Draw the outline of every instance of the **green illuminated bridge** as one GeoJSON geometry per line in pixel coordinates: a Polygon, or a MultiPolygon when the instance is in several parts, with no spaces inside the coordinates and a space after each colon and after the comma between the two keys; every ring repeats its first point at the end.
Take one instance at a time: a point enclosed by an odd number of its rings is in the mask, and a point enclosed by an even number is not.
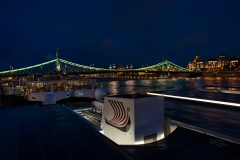
{"type": "Polygon", "coordinates": [[[135,69],[131,68],[125,69],[112,69],[114,68],[109,69],[92,67],[93,66],[87,66],[67,61],[59,57],[59,51],[57,51],[56,55],[56,59],[42,63],[22,68],[9,70],[7,71],[2,71],[0,72],[0,76],[7,75],[18,75],[39,74],[44,74],[65,73],[69,73],[67,74],[76,73],[81,73],[85,74],[89,73],[97,73],[118,72],[147,72],[151,73],[158,72],[191,72],[193,71],[179,66],[167,60],[164,61],[160,63],[146,67],[139,68],[135,69]]]}

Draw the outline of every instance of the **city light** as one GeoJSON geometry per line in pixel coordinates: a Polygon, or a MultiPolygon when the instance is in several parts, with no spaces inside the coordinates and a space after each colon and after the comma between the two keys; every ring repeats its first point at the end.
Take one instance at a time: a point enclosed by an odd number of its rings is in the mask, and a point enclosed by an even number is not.
{"type": "Polygon", "coordinates": [[[188,63],[187,68],[193,70],[203,72],[203,71],[207,72],[212,71],[235,71],[239,70],[240,66],[239,68],[240,53],[237,58],[230,58],[226,57],[224,53],[223,54],[222,52],[218,58],[219,59],[215,59],[201,60],[199,56],[196,56],[196,57],[193,61],[188,63]]]}

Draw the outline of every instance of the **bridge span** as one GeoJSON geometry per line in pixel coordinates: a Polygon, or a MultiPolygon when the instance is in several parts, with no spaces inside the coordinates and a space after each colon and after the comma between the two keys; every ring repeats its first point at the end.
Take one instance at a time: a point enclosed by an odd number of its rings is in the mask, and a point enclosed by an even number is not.
{"type": "Polygon", "coordinates": [[[148,74],[163,74],[167,72],[168,73],[180,73],[193,72],[193,71],[183,67],[177,65],[167,60],[164,61],[157,64],[145,67],[139,68],[122,68],[120,69],[111,67],[109,68],[98,68],[96,67],[83,65],[71,62],[60,58],[59,53],[60,55],[59,50],[57,50],[56,55],[56,59],[51,60],[46,62],[30,66],[16,69],[13,69],[5,71],[1,71],[0,74],[1,77],[10,76],[22,76],[38,74],[83,74],[87,75],[92,74],[123,74],[127,74],[131,73],[132,75],[136,73],[143,74],[143,73],[148,74]]]}

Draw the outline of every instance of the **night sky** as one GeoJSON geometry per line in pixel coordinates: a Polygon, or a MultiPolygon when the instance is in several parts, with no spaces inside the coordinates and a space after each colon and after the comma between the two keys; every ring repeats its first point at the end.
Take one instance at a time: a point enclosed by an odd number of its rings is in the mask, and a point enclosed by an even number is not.
{"type": "Polygon", "coordinates": [[[0,0],[0,65],[0,71],[8,70],[11,65],[15,69],[40,63],[54,59],[56,50],[59,46],[62,59],[85,65],[94,64],[95,67],[102,67],[107,68],[111,64],[122,65],[133,64],[134,67],[140,67],[143,65],[152,65],[162,61],[162,54],[166,60],[168,56],[170,61],[184,67],[198,55],[203,59],[217,58],[223,52],[229,57],[236,58],[240,51],[240,0],[186,0],[147,0],[143,1],[137,0],[57,0],[44,0],[38,1],[32,0],[0,0]]]}

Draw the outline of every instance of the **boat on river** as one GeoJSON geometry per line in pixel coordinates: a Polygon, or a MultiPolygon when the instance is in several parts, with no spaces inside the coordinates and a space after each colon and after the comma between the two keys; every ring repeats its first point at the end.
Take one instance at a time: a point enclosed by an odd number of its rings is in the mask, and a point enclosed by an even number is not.
{"type": "Polygon", "coordinates": [[[217,90],[218,93],[222,93],[233,94],[240,94],[240,90],[217,90]]]}
{"type": "Polygon", "coordinates": [[[78,80],[69,80],[67,81],[67,85],[71,90],[71,97],[86,98],[95,98],[95,92],[97,88],[102,88],[102,86],[98,83],[97,83],[95,79],[80,79],[78,80]]]}
{"type": "Polygon", "coordinates": [[[4,83],[0,82],[0,91],[2,94],[9,95],[24,96],[24,87],[20,85],[19,84],[17,80],[17,82],[15,81],[11,82],[8,82],[4,83]]]}
{"type": "Polygon", "coordinates": [[[73,97],[94,99],[95,97],[95,91],[97,88],[101,88],[100,84],[96,83],[96,80],[92,79],[77,79],[73,80],[57,80],[37,81],[30,81],[26,82],[26,99],[29,101],[35,101],[42,102],[42,105],[56,104],[56,101],[62,100],[68,98],[73,97]]]}
{"type": "Polygon", "coordinates": [[[57,101],[71,97],[70,96],[70,89],[67,87],[66,82],[65,80],[51,80],[49,81],[30,81],[26,82],[26,99],[29,101],[35,101],[42,102],[42,105],[56,104],[56,100],[57,101]]]}

